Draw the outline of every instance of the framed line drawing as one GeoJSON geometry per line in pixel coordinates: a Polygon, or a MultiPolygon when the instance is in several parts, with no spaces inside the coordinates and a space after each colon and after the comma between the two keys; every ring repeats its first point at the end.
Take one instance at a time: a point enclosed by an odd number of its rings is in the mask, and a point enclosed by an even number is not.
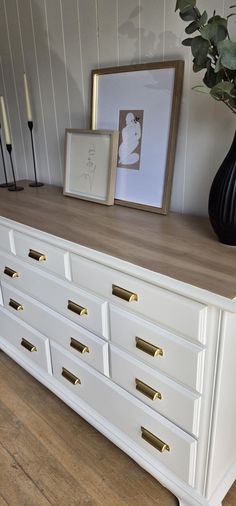
{"type": "Polygon", "coordinates": [[[92,70],[92,98],[91,129],[119,130],[119,135],[116,178],[115,203],[118,204],[163,214],[167,214],[169,206],[174,165],[180,103],[181,99],[184,64],[183,60],[150,63],[92,70]]]}
{"type": "Polygon", "coordinates": [[[114,200],[115,182],[118,140],[118,132],[107,130],[106,131],[74,129],[66,129],[65,134],[65,174],[63,195],[91,201],[107,205],[114,205],[114,200]]]}

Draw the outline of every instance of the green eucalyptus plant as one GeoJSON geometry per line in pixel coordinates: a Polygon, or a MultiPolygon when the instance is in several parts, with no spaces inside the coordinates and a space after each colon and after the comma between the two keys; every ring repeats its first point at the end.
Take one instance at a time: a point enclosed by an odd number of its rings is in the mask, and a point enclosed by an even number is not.
{"type": "MultiPolygon", "coordinates": [[[[178,11],[180,16],[183,21],[190,22],[185,30],[186,34],[191,35],[198,32],[196,36],[187,38],[182,41],[182,45],[191,47],[193,58],[193,71],[198,72],[206,69],[203,79],[204,86],[195,86],[194,89],[207,92],[215,99],[222,102],[236,115],[236,42],[231,40],[228,30],[228,19],[236,14],[233,12],[224,18],[214,12],[210,19],[205,9],[202,14],[196,6],[196,0],[177,0],[175,10],[178,11]]],[[[235,5],[230,8],[235,8],[235,5]]]]}

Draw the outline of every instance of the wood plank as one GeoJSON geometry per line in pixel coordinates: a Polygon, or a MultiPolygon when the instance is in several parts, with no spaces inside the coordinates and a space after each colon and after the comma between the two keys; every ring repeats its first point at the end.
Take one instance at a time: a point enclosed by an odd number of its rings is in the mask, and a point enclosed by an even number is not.
{"type": "MultiPolygon", "coordinates": [[[[88,123],[87,118],[85,118],[84,88],[83,75],[82,58],[80,42],[80,38],[79,21],[78,17],[79,9],[77,0],[70,0],[70,2],[61,2],[63,19],[65,45],[66,67],[70,108],[71,128],[85,128],[88,123]]],[[[65,128],[65,123],[63,120],[62,124],[65,128]]]]}
{"type": "MultiPolygon", "coordinates": [[[[6,16],[5,2],[0,2],[0,36],[1,58],[1,67],[3,82],[4,86],[0,93],[4,96],[10,131],[11,137],[11,141],[13,146],[12,155],[16,177],[24,177],[25,171],[26,170],[24,157],[22,156],[23,150],[22,138],[19,134],[20,130],[20,120],[17,103],[17,95],[15,83],[14,68],[12,64],[12,58],[11,48],[9,42],[9,35],[8,20],[6,16]]],[[[9,158],[8,153],[6,158],[9,158]]],[[[3,140],[4,144],[5,140],[3,140]]]]}
{"type": "MultiPolygon", "coordinates": [[[[52,504],[34,482],[28,474],[22,467],[19,461],[19,457],[12,454],[0,441],[0,485],[1,491],[0,500],[0,504],[7,504],[14,506],[30,504],[34,504],[38,506],[44,506],[52,504]],[[1,503],[1,496],[2,494],[3,503],[1,503]]],[[[1,405],[1,411],[6,409],[1,405]]],[[[1,419],[2,417],[2,411],[1,412],[1,419]]]]}
{"type": "MultiPolygon", "coordinates": [[[[31,16],[31,6],[29,0],[18,0],[18,20],[22,41],[24,60],[24,69],[27,75],[28,80],[31,103],[33,118],[35,146],[35,151],[39,180],[41,178],[46,182],[51,182],[51,178],[50,174],[48,156],[45,127],[44,122],[43,107],[41,98],[41,91],[37,63],[37,57],[35,49],[34,33],[31,16]]],[[[32,154],[31,157],[31,165],[29,165],[29,178],[33,178],[33,169],[32,154]]],[[[41,22],[40,16],[37,20],[41,22]]],[[[28,147],[30,153],[31,147],[28,147]]]]}
{"type": "Polygon", "coordinates": [[[143,211],[117,206],[108,207],[93,203],[62,196],[62,188],[50,186],[34,189],[29,188],[27,182],[23,181],[26,190],[17,194],[1,190],[0,209],[0,215],[49,233],[127,261],[150,270],[210,291],[231,299],[236,296],[235,248],[219,243],[213,232],[207,219],[172,213],[166,216],[158,215],[143,211]],[[86,224],[82,228],[81,223],[86,224]]]}
{"type": "Polygon", "coordinates": [[[41,94],[44,124],[46,136],[47,149],[50,168],[50,176],[52,184],[61,184],[60,173],[60,150],[59,141],[57,135],[57,119],[53,91],[53,85],[51,71],[51,65],[49,49],[49,35],[47,27],[47,20],[45,8],[45,3],[40,0],[36,0],[31,3],[32,11],[32,17],[33,31],[35,39],[35,46],[36,50],[37,64],[41,94]]]}
{"type": "Polygon", "coordinates": [[[74,412],[67,406],[5,355],[0,353],[0,402],[4,409],[0,413],[2,431],[6,432],[5,444],[20,455],[22,465],[27,466],[27,473],[35,480],[35,469],[37,465],[33,460],[33,455],[37,455],[39,474],[37,480],[46,492],[51,501],[55,494],[54,487],[58,489],[57,496],[64,497],[65,489],[67,493],[67,504],[73,505],[72,498],[75,493],[71,479],[77,480],[80,502],[74,504],[106,505],[151,506],[158,503],[167,506],[176,506],[177,502],[175,497],[120,450],[74,412]],[[91,503],[81,501],[81,483],[85,492],[91,497],[91,503]],[[31,454],[27,448],[20,450],[21,443],[31,448],[31,454]],[[67,490],[67,484],[70,476],[71,492],[67,490]],[[60,472],[60,483],[56,476],[56,472],[60,472]],[[64,465],[58,469],[58,460],[64,465]],[[17,441],[12,440],[17,431],[17,441]],[[27,431],[27,442],[24,436],[24,431],[27,431]],[[41,469],[47,465],[47,473],[41,469]],[[26,455],[30,458],[30,465],[26,459],[26,455]]]}
{"type": "Polygon", "coordinates": [[[141,55],[140,23],[140,8],[139,0],[119,0],[118,5],[118,27],[119,49],[119,65],[132,64],[140,63],[141,55]]]}

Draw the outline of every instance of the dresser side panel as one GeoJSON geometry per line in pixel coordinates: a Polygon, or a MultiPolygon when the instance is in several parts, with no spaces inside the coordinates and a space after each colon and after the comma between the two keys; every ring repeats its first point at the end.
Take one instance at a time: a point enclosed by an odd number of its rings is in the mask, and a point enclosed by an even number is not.
{"type": "Polygon", "coordinates": [[[207,484],[207,496],[211,497],[219,483],[224,481],[228,471],[236,462],[236,401],[236,385],[235,378],[236,356],[236,315],[224,312],[222,320],[221,335],[217,372],[213,419],[213,424],[211,438],[211,447],[209,465],[209,470],[207,484]]]}

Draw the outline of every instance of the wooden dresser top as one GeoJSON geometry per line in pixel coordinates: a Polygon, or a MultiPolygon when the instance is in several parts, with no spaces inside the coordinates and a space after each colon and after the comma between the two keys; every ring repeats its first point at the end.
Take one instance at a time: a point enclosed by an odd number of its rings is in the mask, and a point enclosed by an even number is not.
{"type": "Polygon", "coordinates": [[[119,206],[106,206],[63,196],[61,187],[47,186],[39,188],[28,188],[28,182],[23,181],[24,191],[15,193],[0,188],[0,215],[62,238],[119,258],[148,269],[171,277],[228,298],[232,299],[236,297],[236,248],[220,244],[215,236],[207,219],[192,216],[173,213],[165,216],[119,206]]]}

